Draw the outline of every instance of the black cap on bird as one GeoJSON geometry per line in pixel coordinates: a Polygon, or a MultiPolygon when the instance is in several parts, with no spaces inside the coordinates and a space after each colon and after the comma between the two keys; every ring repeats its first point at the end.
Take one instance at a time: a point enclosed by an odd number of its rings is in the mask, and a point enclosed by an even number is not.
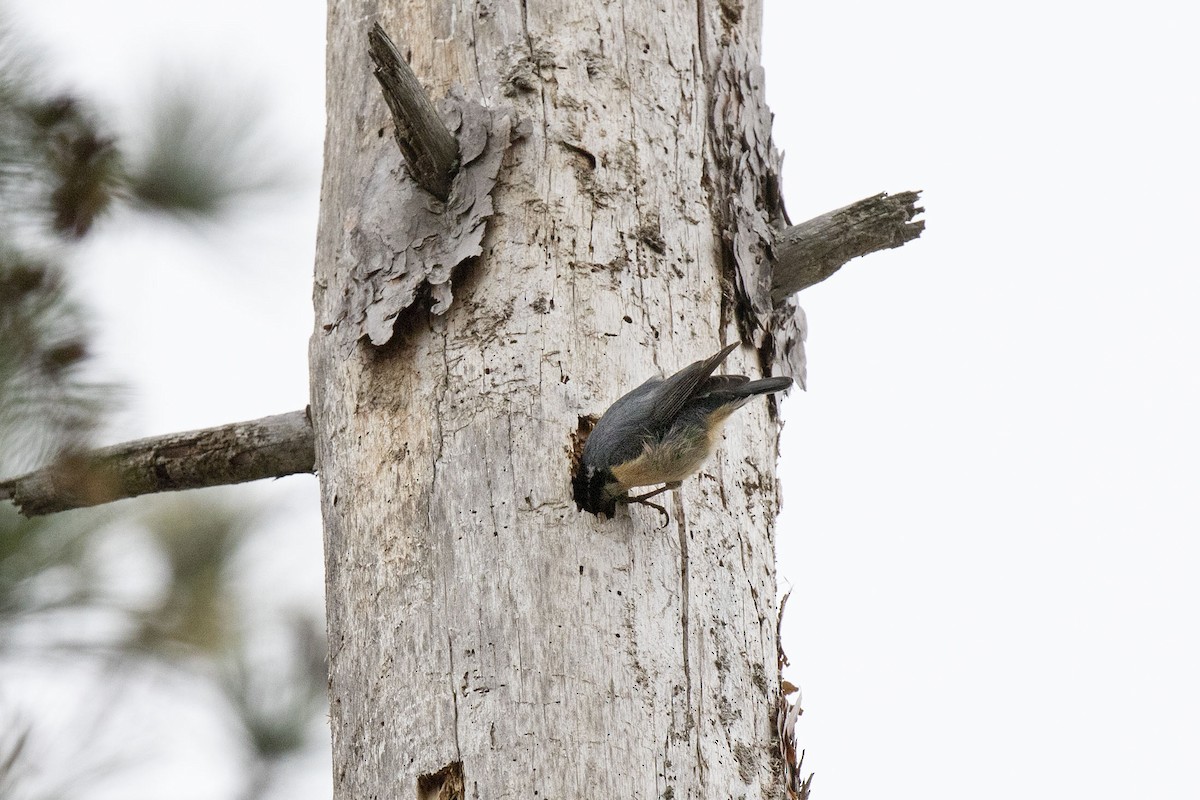
{"type": "Polygon", "coordinates": [[[739,343],[734,342],[709,358],[694,363],[667,378],[653,377],[613,403],[588,436],[573,483],[574,498],[580,509],[613,517],[617,503],[643,503],[667,512],[647,499],[667,490],[678,488],[683,479],[697,472],[715,448],[722,424],[732,412],[757,395],[778,392],[792,385],[790,377],[773,377],[752,381],[744,375],[715,375],[711,374],[739,343]],[[666,484],[657,490],[630,498],[630,488],[666,484]]]}

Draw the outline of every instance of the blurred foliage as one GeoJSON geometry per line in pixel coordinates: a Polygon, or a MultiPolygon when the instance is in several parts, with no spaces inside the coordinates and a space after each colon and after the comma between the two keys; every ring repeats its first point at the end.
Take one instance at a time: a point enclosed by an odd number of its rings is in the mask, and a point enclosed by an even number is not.
{"type": "MultiPolygon", "coordinates": [[[[266,797],[282,764],[326,735],[320,724],[326,713],[326,646],[322,620],[292,608],[273,608],[246,592],[243,579],[254,566],[246,560],[247,545],[258,532],[259,515],[245,506],[213,499],[222,490],[208,490],[174,497],[149,498],[144,513],[118,513],[89,509],[33,520],[21,519],[10,505],[0,505],[0,671],[8,662],[45,664],[47,676],[59,662],[75,671],[88,662],[102,673],[100,696],[87,693],[91,701],[130,714],[122,685],[161,683],[164,671],[188,684],[209,685],[224,699],[223,708],[211,710],[236,721],[242,758],[229,766],[244,776],[243,798],[266,797]]],[[[7,792],[5,782],[40,773],[37,763],[62,761],[26,747],[27,734],[17,725],[7,738],[0,736],[0,798],[84,796],[83,761],[74,775],[75,759],[56,792],[36,795],[7,792]]],[[[107,769],[116,781],[134,774],[142,760],[121,747],[120,723],[102,710],[96,733],[86,739],[90,760],[87,772],[107,769]],[[118,759],[128,762],[119,770],[112,767],[118,759]]],[[[0,721],[22,707],[0,693],[0,721]]],[[[69,736],[52,743],[58,748],[79,745],[69,736]]],[[[28,735],[40,732],[30,724],[28,735]]]]}
{"type": "Polygon", "coordinates": [[[254,196],[284,191],[297,184],[297,174],[264,124],[263,101],[245,92],[238,92],[227,83],[204,82],[197,73],[182,73],[162,79],[152,90],[126,142],[122,144],[80,97],[42,90],[3,20],[0,6],[0,244],[11,238],[15,227],[47,229],[66,241],[82,238],[118,201],[129,201],[134,207],[196,221],[213,220],[254,196]]]}
{"type": "Polygon", "coordinates": [[[48,198],[54,214],[52,225],[55,231],[65,236],[79,238],[88,233],[94,222],[109,206],[120,183],[120,160],[112,137],[101,134],[90,114],[83,110],[77,100],[69,97],[58,97],[31,108],[30,117],[35,126],[36,139],[44,153],[46,162],[52,176],[52,189],[48,198]]]}
{"type": "MultiPolygon", "coordinates": [[[[10,631],[48,612],[84,607],[95,603],[94,575],[90,572],[87,559],[89,536],[94,527],[93,521],[81,519],[80,515],[24,519],[11,504],[3,503],[0,507],[0,630],[10,631]]],[[[11,635],[0,638],[0,659],[18,645],[11,635]]]]}
{"type": "MultiPolygon", "coordinates": [[[[220,493],[199,492],[31,519],[21,518],[10,503],[0,503],[0,671],[14,664],[35,664],[39,680],[77,682],[81,665],[103,675],[99,690],[86,692],[93,723],[46,735],[9,680],[0,681],[0,799],[85,796],[94,776],[120,762],[119,776],[139,765],[138,758],[114,757],[115,717],[127,703],[120,685],[167,673],[214,689],[240,728],[245,786],[242,797],[261,797],[270,789],[277,764],[309,743],[325,706],[324,632],[320,621],[290,610],[263,611],[244,590],[246,544],[262,526],[259,511],[219,500],[220,493]]],[[[91,436],[112,408],[116,390],[90,377],[92,328],[86,309],[71,296],[67,260],[72,244],[101,230],[105,215],[122,204],[192,219],[213,219],[250,195],[286,186],[288,174],[259,130],[259,109],[181,81],[158,92],[132,147],[124,147],[83,98],[42,89],[0,15],[0,478],[17,474],[90,445],[91,436]]]]}
{"type": "Polygon", "coordinates": [[[278,632],[285,642],[274,643],[270,650],[248,646],[234,653],[223,674],[222,688],[237,712],[255,751],[266,760],[274,760],[293,753],[305,744],[314,718],[326,708],[326,645],[321,622],[298,612],[286,617],[278,632]],[[280,664],[277,656],[279,652],[288,652],[289,658],[280,664]]]}
{"type": "Polygon", "coordinates": [[[190,76],[178,76],[162,81],[150,99],[145,128],[131,154],[128,181],[131,195],[143,208],[193,220],[217,217],[252,196],[285,190],[297,181],[292,167],[280,158],[278,146],[262,127],[261,102],[247,95],[236,95],[227,87],[211,87],[190,76]]]}
{"type": "Polygon", "coordinates": [[[103,779],[113,772],[116,762],[98,755],[86,736],[80,736],[74,741],[65,741],[63,736],[39,735],[39,729],[22,714],[5,708],[4,696],[0,693],[0,798],[7,800],[63,800],[80,795],[82,787],[103,779]],[[53,768],[65,760],[73,766],[69,771],[53,768]]]}
{"type": "Polygon", "coordinates": [[[10,32],[0,24],[0,370],[0,475],[29,469],[70,448],[85,445],[110,395],[110,388],[88,382],[83,375],[88,352],[88,332],[81,310],[67,295],[60,266],[62,239],[76,239],[89,231],[97,216],[108,206],[116,172],[116,154],[112,144],[76,100],[40,94],[10,32]]]}
{"type": "Polygon", "coordinates": [[[27,780],[27,776],[23,774],[29,761],[25,754],[29,745],[32,729],[28,723],[11,714],[0,718],[0,797],[13,798],[23,791],[22,783],[27,780]]]}
{"type": "MultiPolygon", "coordinates": [[[[232,559],[255,521],[248,508],[197,500],[195,492],[161,503],[142,518],[154,548],[165,563],[166,581],[159,598],[136,613],[134,633],[126,643],[127,648],[169,655],[183,649],[217,658],[235,649],[238,644],[236,601],[228,591],[232,559]]],[[[200,493],[201,499],[210,493],[200,493]]]]}
{"type": "Polygon", "coordinates": [[[326,689],[326,645],[323,622],[297,612],[288,616],[275,632],[281,640],[267,643],[260,639],[246,644],[226,665],[221,682],[222,690],[242,725],[248,750],[252,754],[243,798],[249,800],[266,796],[281,762],[303,750],[313,740],[314,720],[323,719],[328,709],[326,689]],[[287,653],[287,657],[280,660],[279,653],[287,653]]]}
{"type": "Polygon", "coordinates": [[[0,17],[0,217],[0,241],[9,247],[28,248],[45,228],[68,239],[84,236],[109,205],[120,182],[120,161],[112,137],[102,132],[95,118],[77,99],[41,90],[10,31],[0,17]]]}
{"type": "Polygon", "coordinates": [[[53,263],[7,248],[0,241],[0,444],[0,475],[12,475],[40,466],[58,454],[87,445],[92,433],[113,398],[114,388],[86,378],[89,330],[81,309],[70,299],[65,288],[61,270],[53,263]]]}

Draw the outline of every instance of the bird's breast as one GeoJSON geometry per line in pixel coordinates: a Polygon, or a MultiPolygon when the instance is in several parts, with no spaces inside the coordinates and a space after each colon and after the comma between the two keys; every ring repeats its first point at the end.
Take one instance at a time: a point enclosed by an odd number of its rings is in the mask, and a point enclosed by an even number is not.
{"type": "Polygon", "coordinates": [[[715,448],[720,426],[718,422],[707,427],[696,427],[684,432],[679,432],[662,441],[646,443],[641,454],[636,458],[623,464],[611,467],[611,473],[624,489],[658,484],[679,482],[697,472],[715,448]]]}

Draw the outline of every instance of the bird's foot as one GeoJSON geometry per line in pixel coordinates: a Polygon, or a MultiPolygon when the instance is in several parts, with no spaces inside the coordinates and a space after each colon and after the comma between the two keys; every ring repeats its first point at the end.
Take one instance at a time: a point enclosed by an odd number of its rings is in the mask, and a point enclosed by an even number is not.
{"type": "Polygon", "coordinates": [[[669,514],[664,507],[656,503],[650,502],[650,498],[654,497],[666,491],[679,488],[680,482],[675,482],[666,484],[659,488],[650,492],[641,495],[630,497],[625,501],[628,503],[635,503],[648,506],[657,510],[663,515],[664,521],[660,529],[666,527],[670,520],[669,514]]]}

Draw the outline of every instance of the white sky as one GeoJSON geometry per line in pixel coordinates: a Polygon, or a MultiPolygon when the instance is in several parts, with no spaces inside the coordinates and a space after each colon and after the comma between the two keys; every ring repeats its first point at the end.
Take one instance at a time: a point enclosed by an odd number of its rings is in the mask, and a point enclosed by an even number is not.
{"type": "MultiPolygon", "coordinates": [[[[930,0],[803,3],[766,0],[765,65],[790,214],[795,222],[877,192],[923,189],[929,229],[917,243],[863,260],[800,296],[810,321],[808,393],[788,401],[783,460],[786,507],[779,529],[780,583],[794,585],[784,640],[806,703],[799,729],[821,800],[1110,797],[1196,798],[1194,770],[1200,748],[1198,513],[1200,264],[1189,237],[1198,209],[1197,48],[1181,4],[1042,3],[972,4],[930,0]]],[[[123,433],[140,436],[292,410],[304,402],[322,100],[323,3],[246,0],[180,4],[130,0],[21,0],[10,6],[47,49],[60,76],[124,109],[166,64],[209,65],[224,81],[257,89],[270,103],[310,182],[278,219],[178,245],[178,231],[115,227],[85,251],[85,292],[103,308],[105,354],[136,391],[123,433]],[[145,30],[161,31],[162,50],[147,48],[145,30]]],[[[312,480],[300,478],[264,490],[317,514],[312,480]]],[[[299,536],[314,550],[309,573],[319,582],[319,532],[299,536]]]]}

